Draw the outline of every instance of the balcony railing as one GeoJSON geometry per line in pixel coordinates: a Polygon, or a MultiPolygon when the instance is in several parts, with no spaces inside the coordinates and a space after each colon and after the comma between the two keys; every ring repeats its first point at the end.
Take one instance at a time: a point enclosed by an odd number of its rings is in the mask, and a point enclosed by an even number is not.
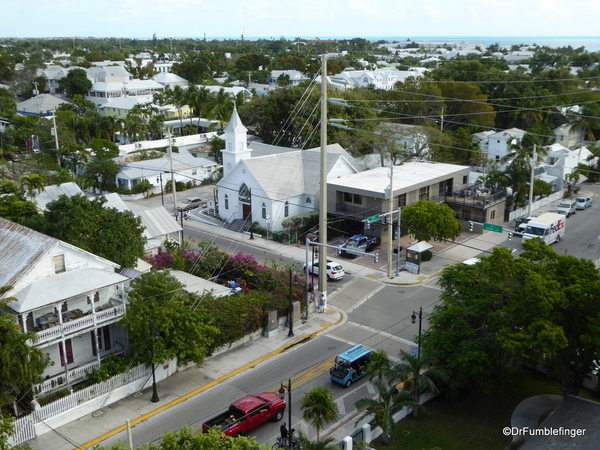
{"type": "MultiPolygon", "coordinates": [[[[92,327],[94,323],[94,315],[90,314],[83,317],[66,322],[61,325],[57,322],[50,328],[37,332],[37,344],[45,343],[77,332],[92,327]]],[[[113,320],[122,317],[125,313],[125,305],[119,305],[108,308],[95,313],[96,323],[99,324],[113,320]]]]}
{"type": "Polygon", "coordinates": [[[381,208],[372,208],[368,209],[363,207],[351,205],[344,203],[336,203],[336,214],[338,214],[346,216],[351,217],[357,220],[362,220],[367,218],[381,213],[381,208]]]}
{"type": "Polygon", "coordinates": [[[76,382],[83,379],[87,376],[86,372],[96,368],[100,366],[99,362],[95,361],[90,363],[81,365],[68,371],[68,376],[63,373],[59,374],[47,379],[43,382],[34,386],[34,393],[37,395],[54,390],[63,386],[71,385],[76,382]]]}

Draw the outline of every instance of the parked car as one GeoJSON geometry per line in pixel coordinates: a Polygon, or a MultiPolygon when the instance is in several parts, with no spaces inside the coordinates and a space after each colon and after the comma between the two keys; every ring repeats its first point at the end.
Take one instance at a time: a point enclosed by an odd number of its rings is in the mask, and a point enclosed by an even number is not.
{"type": "Polygon", "coordinates": [[[181,211],[186,211],[197,208],[204,205],[206,202],[206,200],[199,197],[189,197],[177,202],[176,210],[181,211]]]}
{"type": "MultiPolygon", "coordinates": [[[[330,280],[337,280],[342,279],[345,273],[343,266],[339,263],[331,260],[327,260],[327,278],[330,280]]],[[[315,275],[319,275],[319,262],[315,260],[314,266],[310,262],[308,268],[310,274],[314,273],[315,275]]],[[[306,271],[306,264],[302,270],[306,271]]]]}
{"type": "Polygon", "coordinates": [[[285,400],[280,398],[278,394],[273,392],[265,392],[255,396],[253,395],[248,395],[232,403],[226,411],[213,417],[202,424],[202,430],[205,434],[213,427],[219,427],[222,432],[228,436],[238,436],[244,434],[269,420],[276,421],[282,420],[286,406],[285,400]]]}
{"type": "Polygon", "coordinates": [[[463,261],[462,264],[465,265],[474,265],[480,262],[481,260],[481,259],[477,257],[473,257],[463,261]]]}
{"type": "Polygon", "coordinates": [[[587,197],[577,197],[576,200],[576,209],[579,210],[584,210],[592,206],[593,201],[591,198],[587,197]]]}
{"type": "Polygon", "coordinates": [[[345,253],[354,254],[346,250],[355,250],[367,252],[373,251],[378,242],[377,238],[370,238],[361,234],[350,237],[341,247],[340,253],[344,254],[345,253]]]}
{"type": "Polygon", "coordinates": [[[516,225],[515,229],[516,231],[521,233],[525,232],[527,225],[527,223],[531,220],[536,218],[536,216],[530,216],[526,218],[520,218],[516,220],[516,225]]]}
{"type": "Polygon", "coordinates": [[[564,215],[568,218],[571,214],[575,214],[576,210],[576,202],[574,201],[564,201],[559,204],[557,208],[557,212],[564,215]]]}

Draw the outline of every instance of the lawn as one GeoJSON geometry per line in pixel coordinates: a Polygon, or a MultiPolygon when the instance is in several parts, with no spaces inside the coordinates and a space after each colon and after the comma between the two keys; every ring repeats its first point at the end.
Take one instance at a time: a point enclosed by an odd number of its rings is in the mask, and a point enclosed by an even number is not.
{"type": "Polygon", "coordinates": [[[462,450],[466,449],[489,450],[503,450],[511,442],[511,437],[507,437],[502,434],[503,427],[510,426],[510,418],[515,407],[523,400],[529,396],[543,394],[560,394],[559,384],[534,371],[527,371],[520,385],[504,391],[486,395],[472,393],[456,400],[450,400],[440,396],[431,400],[420,409],[419,418],[415,420],[410,416],[397,423],[395,435],[387,446],[381,444],[378,439],[370,445],[378,449],[397,450],[462,450]]]}

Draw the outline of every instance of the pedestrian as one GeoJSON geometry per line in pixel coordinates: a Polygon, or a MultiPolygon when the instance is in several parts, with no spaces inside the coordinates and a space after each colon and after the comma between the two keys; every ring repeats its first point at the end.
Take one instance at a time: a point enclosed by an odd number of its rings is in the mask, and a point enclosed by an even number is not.
{"type": "Polygon", "coordinates": [[[175,220],[177,221],[179,217],[179,211],[175,210],[174,213],[175,220]]]}
{"type": "Polygon", "coordinates": [[[281,440],[285,446],[287,444],[288,434],[286,423],[284,422],[280,427],[281,440]]]}
{"type": "Polygon", "coordinates": [[[295,428],[291,428],[289,435],[289,440],[288,445],[290,448],[292,447],[294,442],[294,438],[295,428]]]}
{"type": "Polygon", "coordinates": [[[324,291],[321,295],[321,296],[318,307],[319,307],[319,313],[325,313],[326,301],[327,301],[325,292],[324,291]]]}
{"type": "Polygon", "coordinates": [[[248,239],[253,240],[254,240],[254,233],[253,235],[254,224],[251,224],[250,228],[249,232],[250,230],[250,238],[248,239]]]}

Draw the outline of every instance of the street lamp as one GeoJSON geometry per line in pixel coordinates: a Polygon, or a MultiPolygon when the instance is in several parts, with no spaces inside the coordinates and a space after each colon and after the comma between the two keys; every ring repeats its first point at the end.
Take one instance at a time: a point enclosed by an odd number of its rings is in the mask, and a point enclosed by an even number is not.
{"type": "Polygon", "coordinates": [[[422,326],[422,307],[420,307],[418,314],[414,311],[411,317],[412,324],[416,323],[417,318],[417,316],[419,321],[418,342],[418,346],[417,357],[421,358],[420,357],[421,336],[422,326]]]}
{"type": "Polygon", "coordinates": [[[153,332],[153,328],[151,323],[150,325],[151,333],[151,339],[150,344],[151,342],[152,363],[152,367],[153,389],[153,394],[150,402],[156,403],[160,401],[157,391],[157,387],[155,373],[155,367],[154,360],[155,354],[154,347],[154,343],[159,337],[159,332],[153,332]]]}
{"type": "Polygon", "coordinates": [[[162,206],[164,206],[164,195],[163,190],[162,177],[162,173],[159,173],[159,177],[157,177],[157,182],[161,182],[160,183],[161,196],[162,206]]]}
{"type": "Polygon", "coordinates": [[[281,383],[279,390],[278,390],[280,398],[284,399],[287,390],[288,396],[288,400],[287,404],[288,412],[288,419],[290,434],[292,427],[292,406],[291,395],[292,389],[291,382],[291,378],[289,378],[287,386],[281,383]]]}

